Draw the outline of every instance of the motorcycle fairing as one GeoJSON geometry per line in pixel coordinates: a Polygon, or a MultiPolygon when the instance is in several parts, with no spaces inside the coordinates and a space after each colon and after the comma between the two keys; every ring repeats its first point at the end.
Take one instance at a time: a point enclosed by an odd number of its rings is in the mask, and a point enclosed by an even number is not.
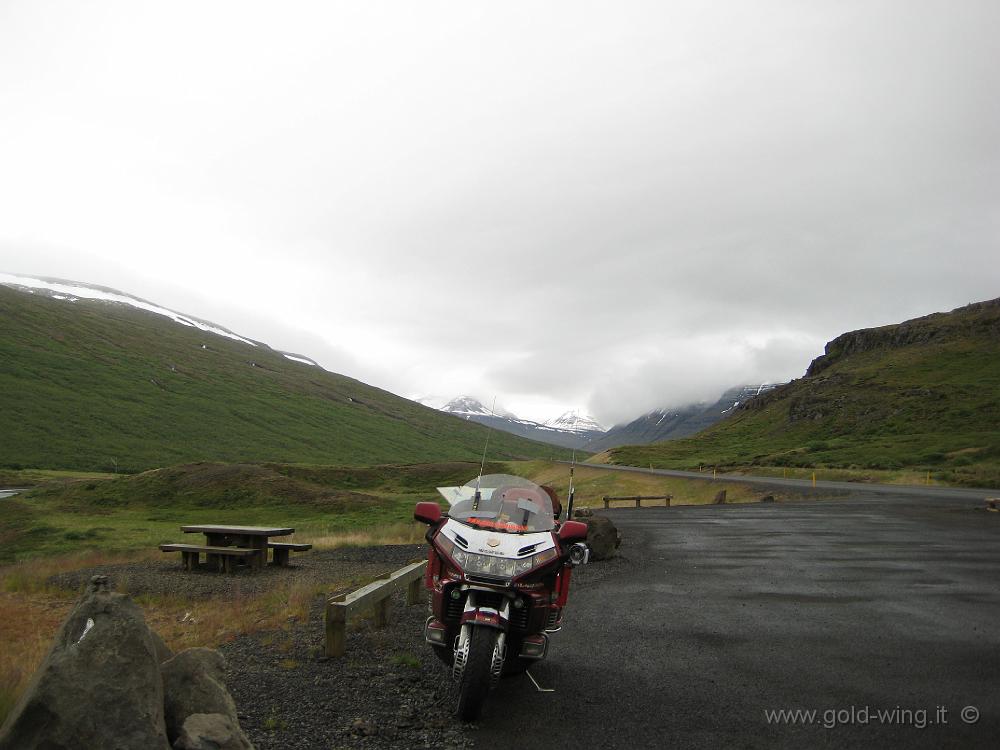
{"type": "Polygon", "coordinates": [[[547,531],[541,532],[512,534],[471,527],[450,518],[441,529],[442,534],[462,550],[492,556],[516,559],[521,559],[555,547],[556,543],[552,533],[547,531]]]}

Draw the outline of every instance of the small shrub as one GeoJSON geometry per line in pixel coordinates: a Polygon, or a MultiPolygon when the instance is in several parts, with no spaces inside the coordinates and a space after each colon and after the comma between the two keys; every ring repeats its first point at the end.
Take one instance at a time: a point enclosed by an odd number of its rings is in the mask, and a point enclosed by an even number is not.
{"type": "Polygon", "coordinates": [[[412,668],[418,668],[421,666],[421,662],[420,658],[413,654],[407,652],[393,655],[390,660],[394,665],[412,668]]]}
{"type": "Polygon", "coordinates": [[[263,728],[269,731],[273,731],[286,728],[287,725],[285,721],[278,718],[273,710],[263,723],[263,728]]]}

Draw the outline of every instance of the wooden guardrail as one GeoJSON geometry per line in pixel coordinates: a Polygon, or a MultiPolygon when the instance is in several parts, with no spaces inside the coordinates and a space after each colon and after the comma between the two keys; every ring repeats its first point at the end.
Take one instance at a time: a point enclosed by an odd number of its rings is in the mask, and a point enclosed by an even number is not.
{"type": "Polygon", "coordinates": [[[418,604],[422,599],[421,594],[424,574],[427,562],[423,561],[411,564],[350,593],[328,598],[325,611],[325,654],[330,657],[344,656],[346,646],[346,626],[353,615],[370,609],[373,613],[374,625],[380,628],[388,624],[388,608],[391,594],[405,586],[407,590],[407,605],[418,604]]]}
{"type": "Polygon", "coordinates": [[[664,500],[667,508],[674,496],[670,495],[664,495],[662,496],[603,496],[604,509],[610,509],[610,501],[635,501],[635,507],[640,508],[642,500],[664,500]]]}

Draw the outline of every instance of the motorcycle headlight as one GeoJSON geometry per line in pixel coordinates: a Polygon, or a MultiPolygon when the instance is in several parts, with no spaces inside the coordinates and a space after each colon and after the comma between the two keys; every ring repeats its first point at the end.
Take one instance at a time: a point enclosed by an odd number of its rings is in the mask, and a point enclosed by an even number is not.
{"type": "Polygon", "coordinates": [[[466,573],[487,575],[495,577],[510,578],[515,575],[517,561],[510,559],[454,550],[452,554],[453,558],[466,573]]]}
{"type": "Polygon", "coordinates": [[[557,555],[556,549],[552,548],[523,559],[517,560],[509,558],[490,556],[461,550],[444,538],[439,538],[438,542],[463,571],[470,574],[478,574],[501,578],[511,578],[522,575],[527,572],[554,559],[557,555]]]}
{"type": "Polygon", "coordinates": [[[515,575],[520,575],[532,569],[540,566],[554,559],[557,555],[557,551],[554,547],[550,549],[540,552],[522,560],[517,561],[518,569],[515,575]]]}

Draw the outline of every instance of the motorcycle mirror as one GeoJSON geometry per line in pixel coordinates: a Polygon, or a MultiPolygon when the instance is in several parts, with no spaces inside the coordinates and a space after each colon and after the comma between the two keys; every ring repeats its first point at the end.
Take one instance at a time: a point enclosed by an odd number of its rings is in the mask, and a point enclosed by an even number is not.
{"type": "Polygon", "coordinates": [[[415,505],[414,516],[415,520],[422,522],[429,525],[435,525],[442,519],[442,512],[440,507],[437,503],[429,502],[420,502],[415,505]]]}
{"type": "Polygon", "coordinates": [[[586,524],[578,521],[564,521],[560,527],[558,534],[560,541],[567,543],[579,542],[586,540],[587,536],[588,528],[586,524]]]}

